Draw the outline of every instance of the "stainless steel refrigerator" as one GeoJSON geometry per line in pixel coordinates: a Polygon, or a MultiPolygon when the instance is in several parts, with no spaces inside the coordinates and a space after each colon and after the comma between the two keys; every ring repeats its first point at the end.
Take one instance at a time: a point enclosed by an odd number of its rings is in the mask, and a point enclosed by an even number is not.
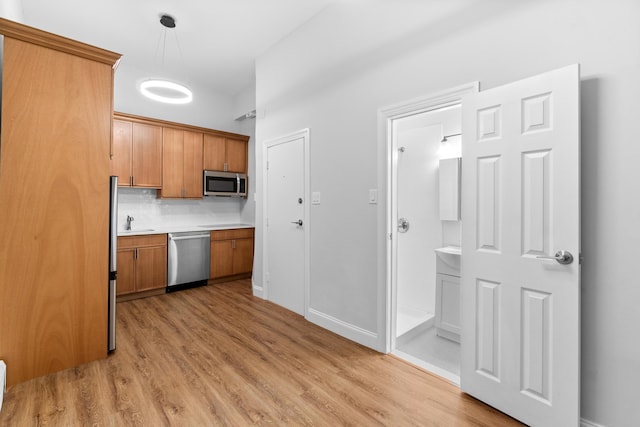
{"type": "Polygon", "coordinates": [[[108,340],[107,347],[109,352],[115,350],[116,344],[116,289],[117,267],[116,261],[117,259],[117,227],[118,193],[118,176],[110,176],[110,207],[109,236],[109,274],[108,297],[108,340]]]}

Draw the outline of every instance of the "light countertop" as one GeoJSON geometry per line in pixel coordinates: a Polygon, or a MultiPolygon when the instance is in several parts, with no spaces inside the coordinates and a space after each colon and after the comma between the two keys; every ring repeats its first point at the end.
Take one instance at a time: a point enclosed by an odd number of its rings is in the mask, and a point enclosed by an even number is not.
{"type": "Polygon", "coordinates": [[[156,227],[152,226],[148,227],[135,227],[135,224],[132,231],[118,230],[117,237],[161,234],[183,232],[204,231],[249,228],[253,228],[255,225],[244,223],[231,223],[227,224],[210,224],[188,225],[166,226],[162,226],[156,227]]]}

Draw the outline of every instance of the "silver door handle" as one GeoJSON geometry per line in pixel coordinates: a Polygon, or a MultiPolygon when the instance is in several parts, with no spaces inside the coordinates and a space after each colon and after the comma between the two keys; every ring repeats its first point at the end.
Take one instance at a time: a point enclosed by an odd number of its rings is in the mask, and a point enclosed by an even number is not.
{"type": "Polygon", "coordinates": [[[295,225],[301,226],[303,225],[303,221],[300,219],[301,220],[290,222],[293,224],[297,224],[295,225]]]}
{"type": "Polygon", "coordinates": [[[573,255],[570,252],[562,250],[556,252],[555,256],[538,256],[535,258],[549,260],[554,260],[563,265],[567,265],[572,263],[574,259],[573,255]]]}
{"type": "Polygon", "coordinates": [[[398,224],[397,226],[398,232],[405,233],[409,230],[410,226],[410,224],[408,220],[404,218],[400,218],[399,220],[398,218],[398,224]]]}

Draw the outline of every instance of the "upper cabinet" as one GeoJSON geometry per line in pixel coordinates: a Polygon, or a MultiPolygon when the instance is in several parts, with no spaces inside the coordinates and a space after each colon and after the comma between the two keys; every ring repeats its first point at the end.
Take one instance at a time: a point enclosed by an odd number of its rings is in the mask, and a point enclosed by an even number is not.
{"type": "Polygon", "coordinates": [[[119,176],[119,186],[127,186],[151,188],[162,188],[162,157],[163,153],[162,142],[162,127],[156,125],[136,122],[115,116],[113,122],[113,150],[111,162],[111,174],[119,176]]]}
{"type": "Polygon", "coordinates": [[[122,113],[114,113],[111,168],[111,174],[119,176],[119,185],[160,189],[158,195],[162,198],[202,198],[203,169],[212,170],[247,173],[248,163],[248,136],[122,113]]]}
{"type": "Polygon", "coordinates": [[[170,128],[163,128],[163,166],[162,170],[163,184],[160,196],[164,198],[202,198],[202,167],[203,133],[170,128]]]}
{"type": "Polygon", "coordinates": [[[204,134],[204,154],[203,168],[206,170],[212,170],[243,173],[247,173],[248,163],[248,141],[245,139],[238,139],[208,134],[204,134]]]}

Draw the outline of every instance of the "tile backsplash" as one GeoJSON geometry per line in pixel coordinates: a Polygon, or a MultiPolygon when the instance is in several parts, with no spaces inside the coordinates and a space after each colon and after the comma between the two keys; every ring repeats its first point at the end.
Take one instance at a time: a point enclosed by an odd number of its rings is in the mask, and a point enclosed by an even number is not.
{"type": "Polygon", "coordinates": [[[205,197],[201,200],[195,199],[181,199],[177,200],[157,198],[157,189],[119,188],[118,197],[118,230],[124,230],[126,225],[126,219],[128,215],[134,217],[133,228],[137,229],[197,225],[220,224],[232,224],[246,222],[241,220],[242,209],[247,200],[239,198],[211,197],[205,197]]]}

